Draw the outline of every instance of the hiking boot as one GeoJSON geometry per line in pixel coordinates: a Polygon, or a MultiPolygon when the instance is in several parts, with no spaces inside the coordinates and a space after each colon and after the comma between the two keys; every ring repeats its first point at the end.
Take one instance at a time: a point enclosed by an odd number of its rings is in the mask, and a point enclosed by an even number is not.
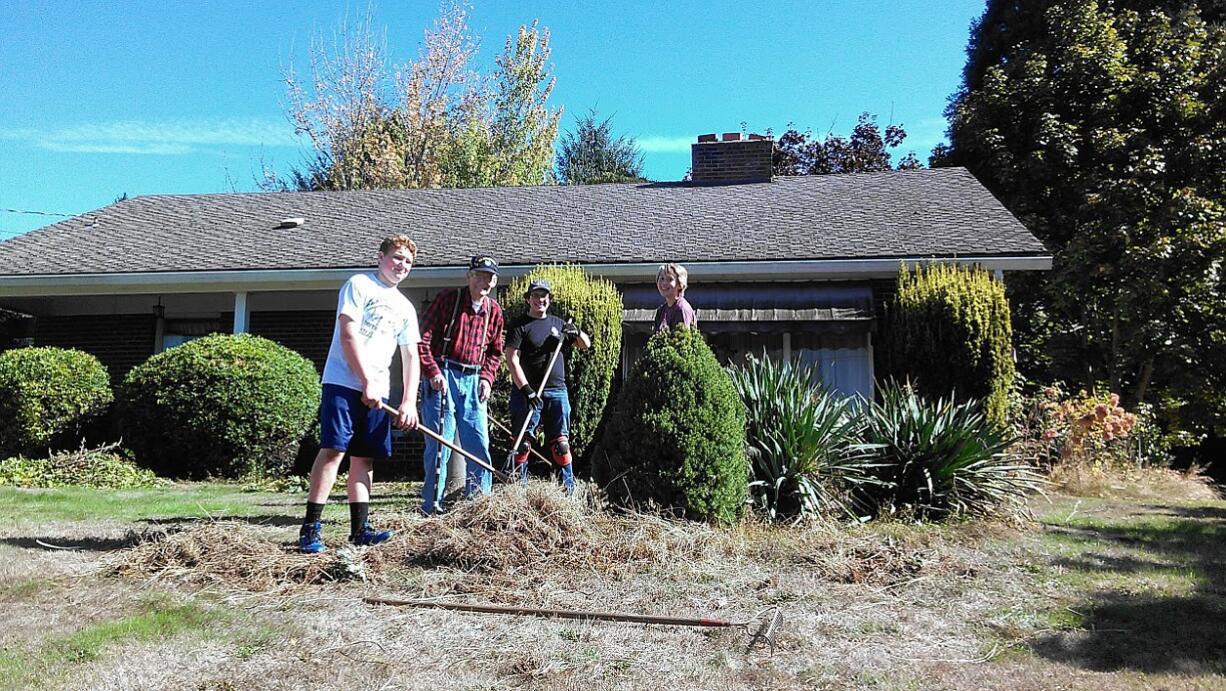
{"type": "Polygon", "coordinates": [[[326,548],[322,538],[322,527],[320,522],[308,523],[302,525],[298,541],[299,552],[313,554],[324,552],[326,548]]]}
{"type": "Polygon", "coordinates": [[[372,528],[369,523],[365,523],[357,533],[351,535],[350,542],[359,546],[370,546],[379,544],[386,541],[393,535],[393,531],[379,531],[372,528]]]}

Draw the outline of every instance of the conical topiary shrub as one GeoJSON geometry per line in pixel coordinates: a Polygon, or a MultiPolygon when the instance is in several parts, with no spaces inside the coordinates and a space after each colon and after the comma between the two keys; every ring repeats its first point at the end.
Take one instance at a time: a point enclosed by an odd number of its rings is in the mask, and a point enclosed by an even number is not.
{"type": "Polygon", "coordinates": [[[745,412],[734,386],[697,330],[677,328],[653,336],[624,386],[597,457],[597,479],[606,486],[612,498],[624,504],[652,501],[693,518],[728,523],[739,517],[746,505],[749,472],[745,452],[745,412]]]}

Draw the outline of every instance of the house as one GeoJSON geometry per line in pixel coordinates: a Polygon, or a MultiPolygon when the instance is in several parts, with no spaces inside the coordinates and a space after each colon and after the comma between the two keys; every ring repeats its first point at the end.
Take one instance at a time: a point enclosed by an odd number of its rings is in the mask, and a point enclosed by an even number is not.
{"type": "Polygon", "coordinates": [[[616,283],[625,295],[625,367],[644,345],[659,297],[654,288],[655,269],[663,262],[683,262],[690,271],[690,298],[717,354],[728,360],[762,350],[818,363],[827,382],[844,392],[872,391],[874,321],[901,264],[949,260],[977,264],[996,272],[1046,270],[1052,262],[1044,247],[968,172],[961,168],[771,179],[771,139],[703,136],[693,147],[692,182],[387,191],[162,195],[128,199],[0,243],[0,307],[33,316],[33,327],[21,329],[36,344],[79,348],[96,354],[116,379],[155,352],[209,332],[255,333],[280,342],[322,365],[330,339],[337,287],[353,272],[373,266],[378,241],[392,231],[408,232],[420,246],[417,265],[401,289],[421,308],[441,289],[461,284],[468,259],[479,252],[497,257],[504,268],[504,281],[542,262],[573,262],[616,283]]]}

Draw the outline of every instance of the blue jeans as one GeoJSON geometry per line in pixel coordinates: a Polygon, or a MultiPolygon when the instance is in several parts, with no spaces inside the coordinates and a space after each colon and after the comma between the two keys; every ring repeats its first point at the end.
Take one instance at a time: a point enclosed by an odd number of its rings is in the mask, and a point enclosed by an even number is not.
{"type": "MultiPolygon", "coordinates": [[[[513,387],[509,399],[512,428],[517,432],[524,422],[525,416],[529,416],[529,423],[524,435],[525,441],[533,438],[538,427],[543,419],[546,437],[546,442],[551,442],[561,436],[569,437],[569,421],[571,409],[567,388],[547,388],[541,393],[542,407],[529,407],[522,393],[513,387]]],[[[569,490],[573,485],[573,470],[569,464],[561,468],[563,483],[569,490]]],[[[524,467],[515,469],[520,475],[521,481],[527,482],[526,463],[524,467]]]]}
{"type": "MultiPolygon", "coordinates": [[[[421,423],[432,430],[439,432],[443,438],[456,441],[458,446],[474,456],[488,463],[491,459],[489,451],[486,404],[480,401],[478,395],[479,375],[444,368],[442,372],[446,382],[443,392],[435,392],[427,380],[422,382],[421,423]],[[440,401],[443,405],[440,426],[440,401]]],[[[452,451],[428,436],[425,438],[424,461],[423,511],[428,515],[442,508],[446,481],[446,470],[452,451]],[[442,467],[442,482],[439,481],[439,463],[442,467]]],[[[492,491],[492,473],[466,458],[465,498],[471,498],[479,488],[484,495],[492,491]]]]}
{"type": "MultiPolygon", "coordinates": [[[[525,435],[525,439],[532,438],[543,418],[547,441],[563,436],[569,436],[569,421],[571,409],[567,390],[563,388],[549,388],[544,390],[541,397],[543,405],[539,408],[532,408],[530,421],[525,435]]],[[[522,393],[513,387],[509,400],[512,429],[517,432],[523,423],[528,405],[522,393]]]]}

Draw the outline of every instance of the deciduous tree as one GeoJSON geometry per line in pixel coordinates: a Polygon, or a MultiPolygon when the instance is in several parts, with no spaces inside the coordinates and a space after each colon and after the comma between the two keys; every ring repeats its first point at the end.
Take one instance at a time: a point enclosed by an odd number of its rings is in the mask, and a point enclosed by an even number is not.
{"type": "Polygon", "coordinates": [[[312,43],[310,78],[306,82],[291,67],[284,76],[289,100],[288,113],[297,133],[311,144],[306,162],[285,181],[266,169],[262,186],[267,189],[327,190],[540,184],[547,180],[560,110],[550,111],[546,103],[554,84],[549,65],[549,33],[534,23],[509,39],[492,75],[482,76],[470,67],[480,43],[467,26],[467,11],[461,4],[448,4],[425,35],[417,59],[403,65],[389,66],[383,38],[374,29],[371,15],[354,24],[342,23],[330,45],[317,37],[312,43]]]}
{"type": "MultiPolygon", "coordinates": [[[[824,139],[818,139],[809,131],[801,132],[791,127],[780,136],[776,143],[773,161],[774,175],[787,176],[887,171],[894,169],[889,150],[900,147],[907,134],[901,125],[888,124],[883,134],[874,115],[865,112],[860,115],[852,134],[846,138],[827,133],[824,139]]],[[[919,168],[920,164],[914,153],[909,153],[899,161],[896,169],[901,170],[919,168]]]]}
{"type": "Polygon", "coordinates": [[[1226,52],[1221,3],[1059,0],[1020,3],[1009,0],[992,0],[972,31],[964,82],[949,108],[951,148],[934,153],[934,164],[965,165],[1054,252],[1054,269],[1049,275],[1014,280],[1015,314],[1024,369],[1033,375],[1066,379],[1088,388],[1104,381],[1131,404],[1155,399],[1164,405],[1168,421],[1201,431],[1222,423],[1226,409],[1226,310],[1223,262],[1226,257],[1226,52]]]}

